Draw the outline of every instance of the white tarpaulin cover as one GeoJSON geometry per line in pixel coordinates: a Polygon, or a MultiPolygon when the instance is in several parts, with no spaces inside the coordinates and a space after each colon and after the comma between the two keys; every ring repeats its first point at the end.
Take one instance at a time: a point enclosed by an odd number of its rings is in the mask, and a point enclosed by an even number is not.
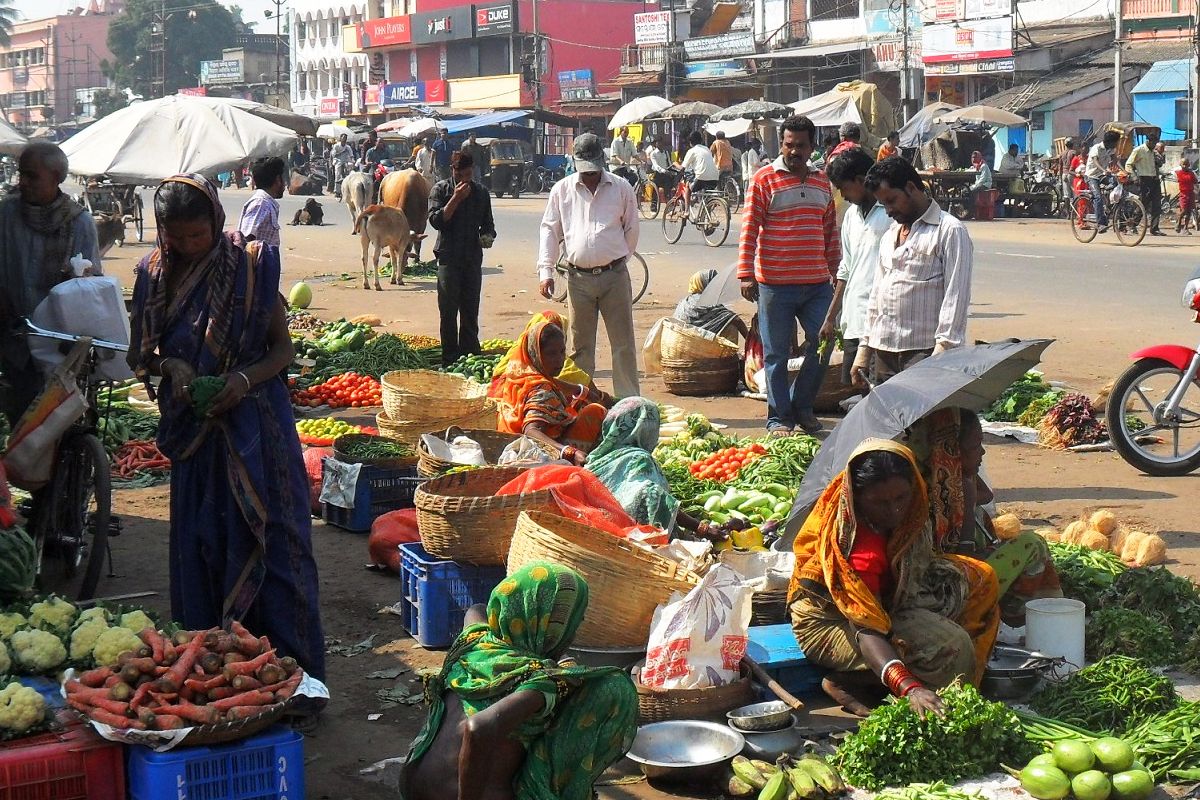
{"type": "Polygon", "coordinates": [[[835,90],[789,104],[796,114],[806,116],[818,127],[835,127],[847,122],[862,123],[863,119],[857,105],[855,95],[835,90]]]}
{"type": "Polygon", "coordinates": [[[754,120],[746,119],[738,119],[721,122],[714,122],[706,123],[704,128],[710,135],[714,135],[718,132],[723,132],[726,136],[730,138],[742,135],[748,132],[756,122],[754,120]]]}
{"type": "Polygon", "coordinates": [[[242,110],[293,131],[299,135],[308,136],[316,135],[317,125],[313,119],[299,114],[262,103],[241,98],[206,96],[194,96],[195,99],[213,106],[231,106],[242,110]]]}
{"type": "Polygon", "coordinates": [[[174,174],[196,172],[211,176],[235,168],[244,161],[271,155],[284,155],[295,145],[296,133],[228,104],[210,104],[191,97],[178,95],[133,104],[102,119],[62,143],[72,174],[88,176],[108,175],[114,182],[154,184],[174,174]]]}
{"type": "Polygon", "coordinates": [[[329,123],[325,123],[318,128],[315,135],[319,138],[337,140],[342,135],[347,135],[349,143],[356,143],[368,138],[368,134],[364,132],[355,131],[346,126],[329,123]]]}
{"type": "Polygon", "coordinates": [[[5,121],[0,120],[0,154],[14,156],[19,155],[29,141],[5,121]]]}

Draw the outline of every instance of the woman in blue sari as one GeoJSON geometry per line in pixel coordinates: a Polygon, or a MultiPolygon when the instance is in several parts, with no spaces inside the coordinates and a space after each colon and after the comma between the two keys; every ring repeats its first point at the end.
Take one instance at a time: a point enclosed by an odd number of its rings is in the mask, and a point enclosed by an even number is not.
{"type": "Polygon", "coordinates": [[[254,633],[267,636],[280,654],[294,656],[308,674],[324,678],[324,645],[318,607],[317,568],[312,554],[308,491],[301,451],[283,374],[293,355],[282,297],[279,293],[280,265],[277,248],[246,242],[239,233],[223,233],[225,218],[214,184],[200,175],[178,175],[163,182],[155,193],[158,247],[137,266],[131,320],[130,365],[139,377],[162,376],[156,394],[162,416],[157,445],[172,461],[170,515],[171,616],[186,628],[201,629],[241,620],[254,633]],[[190,400],[189,386],[199,376],[220,376],[226,381],[206,415],[199,417],[190,400]]]}

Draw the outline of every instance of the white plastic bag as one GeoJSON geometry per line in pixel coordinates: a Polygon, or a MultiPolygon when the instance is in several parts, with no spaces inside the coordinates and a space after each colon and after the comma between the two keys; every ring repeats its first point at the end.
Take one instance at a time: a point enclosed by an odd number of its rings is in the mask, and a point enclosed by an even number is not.
{"type": "Polygon", "coordinates": [[[481,446],[474,440],[467,436],[461,435],[454,438],[450,443],[451,462],[458,464],[480,466],[487,466],[487,461],[481,446]]]}
{"type": "Polygon", "coordinates": [[[546,464],[552,461],[551,457],[535,442],[528,437],[522,436],[505,447],[500,456],[497,463],[501,466],[512,464],[546,464]]]}
{"type": "Polygon", "coordinates": [[[660,374],[662,370],[661,357],[661,337],[665,318],[660,318],[651,328],[644,342],[642,350],[645,375],[660,374]]]}
{"type": "Polygon", "coordinates": [[[360,475],[362,464],[348,464],[329,457],[324,462],[323,482],[319,499],[321,503],[328,503],[337,507],[349,510],[354,509],[357,484],[360,475]]]}
{"type": "MultiPolygon", "coordinates": [[[[110,275],[69,279],[53,287],[46,298],[36,307],[30,316],[30,321],[41,328],[77,336],[86,336],[118,344],[128,345],[130,337],[129,323],[120,282],[110,275]]],[[[35,362],[44,372],[48,372],[62,362],[64,356],[60,348],[61,341],[35,336],[28,336],[29,347],[35,362]]],[[[106,380],[121,381],[132,377],[124,353],[98,349],[99,357],[98,375],[106,380]]]]}
{"type": "Polygon", "coordinates": [[[790,582],[795,563],[795,554],[790,551],[777,551],[755,552],[727,550],[718,554],[718,561],[731,568],[757,591],[773,591],[786,589],[790,582]]]}
{"type": "Polygon", "coordinates": [[[652,623],[645,666],[640,675],[640,682],[647,687],[674,689],[704,688],[724,685],[738,678],[741,660],[746,650],[751,612],[753,588],[743,582],[739,575],[726,565],[718,564],[712,568],[697,586],[685,596],[675,593],[667,604],[658,607],[652,623]]]}

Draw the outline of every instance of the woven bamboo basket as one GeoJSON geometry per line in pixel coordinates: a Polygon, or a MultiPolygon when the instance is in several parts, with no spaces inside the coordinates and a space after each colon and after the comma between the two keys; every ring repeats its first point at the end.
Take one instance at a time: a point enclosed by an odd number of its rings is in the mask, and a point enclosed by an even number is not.
{"type": "Polygon", "coordinates": [[[589,586],[589,610],[574,641],[580,646],[617,647],[645,645],[655,609],[677,591],[687,593],[698,583],[699,577],[672,561],[635,546],[620,538],[554,514],[531,510],[519,516],[508,557],[508,574],[526,564],[537,561],[547,561],[571,567],[585,578],[589,586]]]}
{"type": "Polygon", "coordinates": [[[385,459],[378,459],[355,457],[346,453],[346,448],[356,442],[373,439],[388,438],[386,437],[378,437],[367,434],[346,434],[335,438],[333,445],[333,453],[335,458],[343,463],[358,463],[382,468],[393,469],[411,467],[418,465],[418,453],[414,450],[411,455],[385,459]]]}
{"type": "Polygon", "coordinates": [[[712,333],[671,318],[664,318],[660,344],[661,359],[688,360],[714,359],[737,355],[738,349],[735,343],[712,333]]]}
{"type": "Polygon", "coordinates": [[[681,396],[708,396],[732,393],[737,387],[741,371],[741,363],[734,353],[720,358],[704,359],[662,359],[662,379],[668,392],[681,396]]]}
{"type": "Polygon", "coordinates": [[[557,508],[549,489],[517,495],[495,496],[496,491],[525,471],[523,467],[485,467],[479,469],[433,478],[418,488],[414,500],[420,537],[424,548],[433,556],[481,566],[505,565],[518,517],[525,510],[544,510],[557,508]]]}
{"type": "Polygon", "coordinates": [[[444,430],[451,427],[455,427],[472,430],[495,430],[497,421],[497,406],[489,400],[481,410],[465,417],[457,418],[435,418],[431,420],[397,420],[390,417],[385,411],[376,415],[376,426],[382,436],[411,444],[417,447],[421,435],[432,430],[444,430]]]}
{"type": "MultiPolygon", "coordinates": [[[[463,429],[454,425],[442,431],[432,432],[434,436],[448,442],[459,436],[465,436],[478,443],[488,464],[495,465],[504,449],[520,437],[516,435],[485,429],[463,429]]],[[[417,468],[421,477],[434,477],[461,464],[435,457],[426,447],[422,437],[417,446],[419,457],[417,468]]]]}
{"type": "Polygon", "coordinates": [[[780,624],[788,621],[787,604],[787,589],[782,590],[755,592],[752,599],[752,617],[751,624],[755,626],[780,624]]]}
{"type": "Polygon", "coordinates": [[[454,419],[468,417],[482,410],[487,400],[487,387],[455,374],[437,372],[430,370],[395,370],[384,374],[381,379],[383,404],[386,415],[393,420],[419,421],[446,418],[454,419]]]}
{"type": "Polygon", "coordinates": [[[737,680],[722,686],[697,689],[665,689],[645,687],[639,680],[641,665],[635,666],[631,672],[638,698],[640,723],[648,723],[680,719],[702,719],[715,716],[721,716],[734,709],[755,702],[755,694],[750,672],[743,662],[740,676],[737,680]]]}

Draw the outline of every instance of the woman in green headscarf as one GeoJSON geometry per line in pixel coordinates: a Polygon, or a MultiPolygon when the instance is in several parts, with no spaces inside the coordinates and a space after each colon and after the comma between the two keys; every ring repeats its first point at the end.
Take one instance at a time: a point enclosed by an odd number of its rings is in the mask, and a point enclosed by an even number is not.
{"type": "Polygon", "coordinates": [[[468,610],[465,627],[447,653],[441,673],[426,681],[427,721],[412,745],[401,779],[402,796],[410,800],[510,800],[592,800],[594,780],[629,749],[636,732],[638,701],[629,673],[614,667],[584,668],[562,659],[582,621],[588,605],[588,587],[582,576],[569,568],[547,563],[533,563],[523,567],[495,587],[487,604],[468,610]]]}
{"type": "Polygon", "coordinates": [[[726,305],[705,300],[703,293],[710,283],[718,274],[716,269],[699,270],[689,278],[688,293],[677,305],[673,315],[675,319],[719,335],[736,342],[739,333],[744,341],[748,338],[749,332],[745,322],[732,310],[726,305]]]}
{"type": "Polygon", "coordinates": [[[588,456],[585,466],[595,474],[613,494],[628,514],[640,524],[653,525],[664,530],[675,532],[681,531],[716,540],[726,538],[729,528],[698,520],[682,510],[677,499],[672,495],[667,478],[651,453],[659,440],[660,412],[656,402],[640,397],[630,397],[617,402],[607,414],[602,425],[600,441],[588,456]]]}

